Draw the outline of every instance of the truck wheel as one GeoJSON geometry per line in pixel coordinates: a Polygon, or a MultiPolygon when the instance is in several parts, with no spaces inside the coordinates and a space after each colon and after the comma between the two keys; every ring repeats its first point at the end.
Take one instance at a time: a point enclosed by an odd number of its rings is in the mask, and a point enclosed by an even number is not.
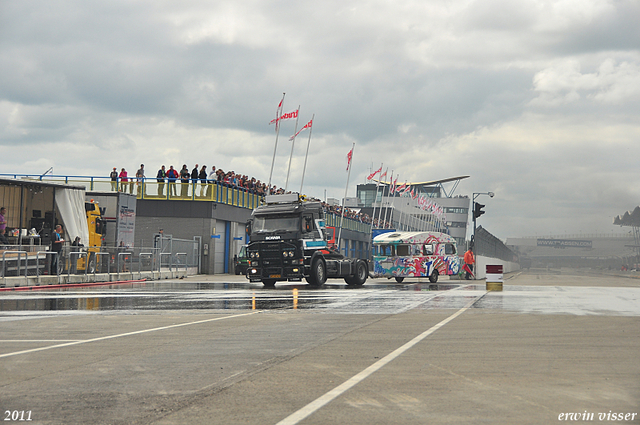
{"type": "Polygon", "coordinates": [[[325,283],[327,278],[326,273],[326,267],[323,260],[317,257],[313,262],[310,271],[310,275],[306,279],[309,284],[315,286],[320,286],[325,283]]]}
{"type": "Polygon", "coordinates": [[[402,283],[404,281],[404,277],[395,277],[396,282],[398,283],[402,283]]]}
{"type": "Polygon", "coordinates": [[[274,279],[265,279],[261,281],[266,288],[271,288],[275,287],[276,280],[274,279]]]}
{"type": "Polygon", "coordinates": [[[437,270],[433,270],[432,274],[429,277],[429,281],[432,283],[436,283],[438,279],[439,274],[437,270]]]}
{"type": "Polygon", "coordinates": [[[345,278],[345,282],[350,286],[361,286],[365,283],[368,276],[368,269],[367,264],[363,261],[357,261],[356,265],[356,269],[354,275],[345,278]]]}

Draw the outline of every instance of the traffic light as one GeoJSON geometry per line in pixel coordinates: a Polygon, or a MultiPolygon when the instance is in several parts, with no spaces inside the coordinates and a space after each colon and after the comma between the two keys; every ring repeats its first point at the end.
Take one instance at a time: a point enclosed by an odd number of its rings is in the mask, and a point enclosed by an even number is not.
{"type": "Polygon", "coordinates": [[[474,219],[476,219],[486,212],[485,211],[481,211],[483,210],[481,209],[485,207],[485,205],[475,202],[474,207],[474,219]]]}

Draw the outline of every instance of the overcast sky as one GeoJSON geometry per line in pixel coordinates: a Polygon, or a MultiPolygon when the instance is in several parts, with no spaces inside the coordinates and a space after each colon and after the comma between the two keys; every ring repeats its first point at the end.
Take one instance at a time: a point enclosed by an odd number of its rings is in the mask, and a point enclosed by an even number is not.
{"type": "MultiPolygon", "coordinates": [[[[268,126],[285,91],[284,111],[300,108],[300,126],[315,115],[304,193],[314,196],[342,198],[346,182],[346,154],[356,142],[349,196],[355,196],[355,186],[382,163],[404,180],[421,181],[467,175],[454,194],[494,191],[495,198],[479,197],[487,208],[479,223],[499,238],[627,231],[611,224],[613,217],[640,204],[639,164],[640,155],[640,3],[636,0],[428,0],[298,2],[261,0],[106,1],[6,0],[0,2],[0,172],[41,174],[53,165],[55,174],[107,175],[113,166],[133,172],[144,162],[149,177],[162,165],[205,164],[268,180],[275,139],[274,126],[268,126]]],[[[283,122],[273,182],[284,187],[294,121],[283,122]]],[[[307,137],[306,131],[296,141],[290,186],[299,187],[307,137]]]]}

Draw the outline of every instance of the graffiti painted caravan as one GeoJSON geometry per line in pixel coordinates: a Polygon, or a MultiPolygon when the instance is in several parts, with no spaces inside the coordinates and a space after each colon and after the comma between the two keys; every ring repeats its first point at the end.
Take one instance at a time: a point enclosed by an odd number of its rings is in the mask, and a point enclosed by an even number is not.
{"type": "Polygon", "coordinates": [[[455,275],[459,273],[461,264],[454,238],[447,234],[435,232],[391,232],[376,236],[373,241],[374,263],[374,277],[380,277],[395,278],[397,282],[402,282],[405,277],[428,277],[431,283],[437,282],[439,275],[455,275]]]}

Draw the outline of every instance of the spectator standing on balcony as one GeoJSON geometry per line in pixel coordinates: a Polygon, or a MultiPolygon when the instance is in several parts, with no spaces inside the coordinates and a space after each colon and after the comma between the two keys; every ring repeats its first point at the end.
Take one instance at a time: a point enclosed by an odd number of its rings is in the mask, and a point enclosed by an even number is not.
{"type": "Polygon", "coordinates": [[[163,197],[166,173],[164,164],[163,164],[159,170],[158,170],[156,178],[157,178],[158,188],[158,195],[159,197],[163,197]]]}
{"type": "Polygon", "coordinates": [[[111,173],[110,172],[111,185],[111,189],[112,191],[116,191],[117,190],[117,186],[118,174],[116,167],[113,167],[113,169],[111,173]]]}
{"type": "Polygon", "coordinates": [[[191,175],[188,169],[186,164],[183,164],[183,166],[180,172],[181,186],[181,197],[185,198],[188,197],[188,190],[189,182],[191,175]]]}
{"type": "MultiPolygon", "coordinates": [[[[207,176],[206,165],[203,165],[198,174],[198,178],[200,179],[201,185],[200,197],[202,197],[203,196],[205,187],[207,183],[207,176]]],[[[194,188],[195,190],[195,186],[194,184],[194,188]]]]}
{"type": "Polygon", "coordinates": [[[167,171],[166,175],[169,185],[169,187],[168,196],[170,191],[171,192],[173,196],[177,196],[176,184],[176,180],[177,180],[179,176],[177,170],[174,169],[173,165],[170,165],[170,169],[167,171]]]}
{"type": "Polygon", "coordinates": [[[121,172],[120,172],[118,177],[121,184],[120,187],[120,191],[125,192],[126,192],[126,188],[128,184],[128,181],[127,172],[125,168],[121,168],[121,172]]]}
{"type": "Polygon", "coordinates": [[[207,198],[211,198],[212,194],[212,191],[214,183],[217,179],[216,171],[216,167],[212,166],[211,170],[208,175],[208,179],[207,192],[206,194],[207,198]]]}
{"type": "Polygon", "coordinates": [[[193,183],[197,183],[197,182],[199,175],[199,166],[197,163],[191,172],[191,178],[193,181],[193,183]]]}
{"type": "Polygon", "coordinates": [[[191,175],[193,190],[192,188],[193,194],[194,198],[196,194],[196,189],[199,173],[199,168],[198,170],[199,165],[197,163],[194,168],[191,172],[190,177],[191,175]]]}
{"type": "Polygon", "coordinates": [[[142,164],[141,163],[139,171],[138,169],[136,173],[137,187],[137,193],[139,197],[142,192],[142,194],[143,198],[145,193],[146,195],[146,189],[144,189],[144,180],[145,176],[144,173],[144,164],[142,164]]]}

